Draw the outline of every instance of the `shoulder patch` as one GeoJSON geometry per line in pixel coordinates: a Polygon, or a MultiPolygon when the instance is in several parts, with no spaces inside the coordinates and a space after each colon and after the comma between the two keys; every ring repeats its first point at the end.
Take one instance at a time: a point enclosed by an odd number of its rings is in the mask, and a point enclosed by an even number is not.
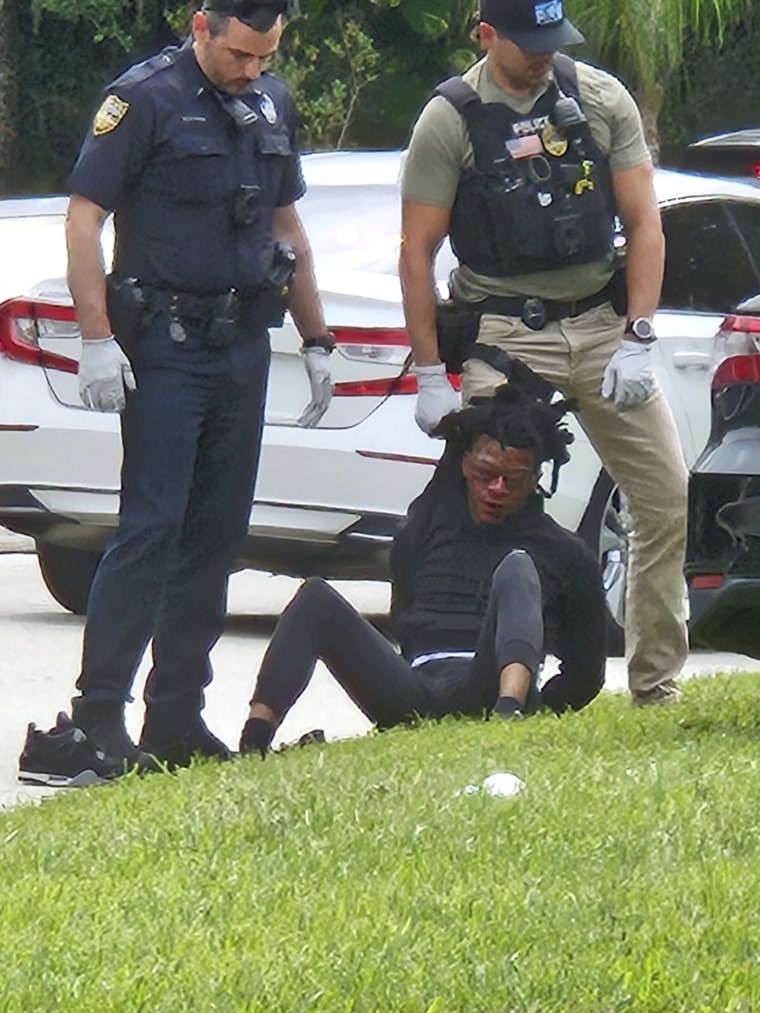
{"type": "Polygon", "coordinates": [[[93,135],[98,136],[109,132],[117,127],[129,109],[129,103],[110,93],[105,99],[98,110],[93,120],[93,135]]]}

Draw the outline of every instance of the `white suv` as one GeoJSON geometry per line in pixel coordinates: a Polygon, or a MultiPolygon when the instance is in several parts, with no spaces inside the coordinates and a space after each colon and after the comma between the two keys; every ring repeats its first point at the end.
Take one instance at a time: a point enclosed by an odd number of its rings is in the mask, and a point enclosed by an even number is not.
{"type": "MultiPolygon", "coordinates": [[[[332,363],[336,387],[332,405],[317,429],[300,429],[296,421],[309,397],[296,331],[290,321],[272,333],[273,353],[262,458],[248,539],[238,565],[303,576],[385,578],[388,546],[411,501],[428,479],[442,446],[420,432],[413,420],[415,378],[403,369],[408,353],[396,268],[400,219],[399,177],[403,152],[353,152],[307,154],[303,164],[310,191],[298,205],[311,240],[327,322],[339,341],[332,363]]],[[[45,581],[56,599],[72,611],[83,612],[94,565],[117,523],[120,452],[117,417],[85,410],[78,398],[76,368],[81,343],[68,291],[60,276],[64,271],[63,222],[65,198],[0,202],[0,249],[4,249],[0,296],[28,293],[0,306],[0,525],[34,536],[45,581]],[[32,278],[59,277],[31,286],[32,278]]],[[[706,441],[709,424],[709,383],[713,338],[726,311],[741,297],[760,290],[760,188],[740,182],[659,171],[656,182],[668,244],[668,265],[652,358],[674,412],[687,462],[692,463],[706,441]]],[[[548,511],[567,527],[578,531],[602,553],[618,648],[623,615],[626,551],[624,506],[581,429],[575,425],[576,441],[548,511]]],[[[438,258],[437,272],[442,292],[453,261],[447,246],[438,258]]],[[[106,229],[103,244],[107,251],[112,238],[106,229]]]]}

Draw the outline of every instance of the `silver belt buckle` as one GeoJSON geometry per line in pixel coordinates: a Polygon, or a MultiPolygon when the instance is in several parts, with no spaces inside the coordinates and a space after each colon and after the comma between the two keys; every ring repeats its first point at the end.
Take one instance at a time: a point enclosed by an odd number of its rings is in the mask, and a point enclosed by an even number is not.
{"type": "Polygon", "coordinates": [[[542,299],[535,297],[529,297],[524,302],[521,317],[524,324],[530,329],[536,331],[542,330],[546,324],[546,306],[542,299]]]}

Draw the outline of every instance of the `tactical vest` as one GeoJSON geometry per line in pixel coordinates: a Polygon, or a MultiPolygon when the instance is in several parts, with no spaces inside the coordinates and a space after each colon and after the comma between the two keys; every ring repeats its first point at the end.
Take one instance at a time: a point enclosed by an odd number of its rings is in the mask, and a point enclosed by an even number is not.
{"type": "Polygon", "coordinates": [[[460,77],[449,78],[434,90],[449,101],[464,119],[473,149],[474,165],[462,171],[450,222],[450,242],[459,262],[486,277],[508,277],[612,258],[616,215],[608,160],[597,146],[581,108],[574,61],[558,53],[553,63],[554,79],[526,116],[503,103],[487,103],[460,77]]]}

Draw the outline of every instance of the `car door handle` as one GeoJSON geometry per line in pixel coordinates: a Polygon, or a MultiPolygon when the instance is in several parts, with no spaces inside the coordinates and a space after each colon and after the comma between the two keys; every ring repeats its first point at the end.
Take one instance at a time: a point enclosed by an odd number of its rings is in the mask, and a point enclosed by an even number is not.
{"type": "Polygon", "coordinates": [[[713,357],[711,353],[692,351],[681,351],[673,353],[673,362],[676,368],[682,369],[692,367],[700,369],[709,369],[713,361],[713,357]]]}

